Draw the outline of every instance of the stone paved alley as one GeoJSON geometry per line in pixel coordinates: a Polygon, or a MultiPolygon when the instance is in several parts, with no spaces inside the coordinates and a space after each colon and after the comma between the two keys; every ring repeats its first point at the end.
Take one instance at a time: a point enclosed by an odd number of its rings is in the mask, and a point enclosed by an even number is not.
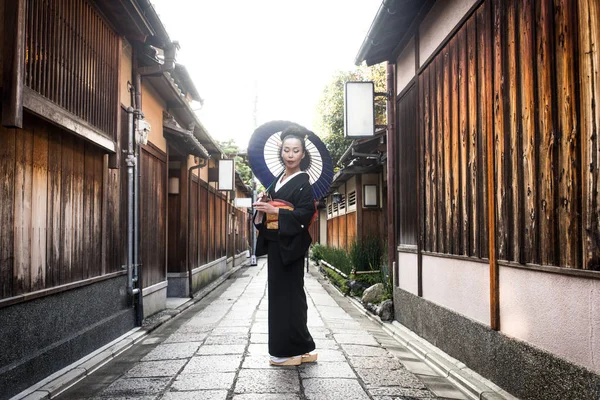
{"type": "Polygon", "coordinates": [[[308,325],[317,345],[319,362],[295,367],[273,367],[268,364],[267,339],[267,272],[266,259],[259,259],[258,266],[241,268],[221,285],[200,301],[150,333],[145,339],[96,371],[57,398],[64,399],[163,399],[176,400],[193,399],[236,400],[267,399],[287,400],[298,399],[325,400],[442,398],[463,399],[467,398],[446,379],[440,376],[384,331],[380,325],[366,317],[349,301],[327,283],[313,265],[305,280],[309,303],[308,325]]]}

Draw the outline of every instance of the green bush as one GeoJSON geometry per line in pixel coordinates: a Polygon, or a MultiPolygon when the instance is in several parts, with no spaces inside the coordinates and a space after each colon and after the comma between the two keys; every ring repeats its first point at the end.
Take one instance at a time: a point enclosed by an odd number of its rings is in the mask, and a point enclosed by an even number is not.
{"type": "Polygon", "coordinates": [[[368,236],[363,240],[356,240],[352,243],[350,251],[350,258],[353,266],[356,271],[372,271],[380,269],[383,257],[383,250],[381,240],[375,236],[368,236]]]}
{"type": "Polygon", "coordinates": [[[346,295],[350,292],[349,288],[347,284],[347,280],[342,276],[336,272],[328,268],[323,268],[326,273],[329,279],[333,284],[339,288],[344,295],[346,295]]]}
{"type": "Polygon", "coordinates": [[[322,246],[322,257],[321,259],[332,265],[349,276],[352,270],[352,266],[351,261],[347,252],[343,249],[335,248],[326,246],[322,246]]]}
{"type": "Polygon", "coordinates": [[[317,243],[311,247],[310,255],[310,259],[314,262],[318,262],[319,260],[323,259],[323,252],[324,246],[321,245],[317,243]]]}

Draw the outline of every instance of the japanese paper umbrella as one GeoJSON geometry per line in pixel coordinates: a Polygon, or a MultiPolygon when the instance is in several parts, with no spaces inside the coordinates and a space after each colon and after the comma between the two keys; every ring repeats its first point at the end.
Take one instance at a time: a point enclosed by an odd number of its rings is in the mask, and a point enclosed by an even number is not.
{"type": "MultiPolygon", "coordinates": [[[[250,166],[254,174],[265,187],[269,187],[286,169],[280,157],[282,143],[280,138],[281,132],[291,125],[299,125],[289,121],[272,121],[259,126],[251,136],[248,148],[248,155],[250,166]]],[[[304,171],[308,173],[314,199],[319,199],[327,193],[332,182],[333,176],[333,165],[331,157],[325,146],[318,136],[311,132],[305,140],[306,150],[310,155],[310,164],[304,171]]]]}

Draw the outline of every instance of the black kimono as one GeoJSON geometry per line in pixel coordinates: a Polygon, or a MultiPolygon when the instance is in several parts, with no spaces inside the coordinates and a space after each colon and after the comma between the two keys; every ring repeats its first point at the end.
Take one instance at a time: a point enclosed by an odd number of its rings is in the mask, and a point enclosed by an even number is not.
{"type": "Polygon", "coordinates": [[[266,216],[263,217],[263,223],[255,225],[259,231],[256,249],[257,257],[268,253],[268,303],[269,355],[276,357],[292,357],[314,351],[315,344],[307,328],[307,302],[304,290],[304,256],[311,243],[311,239],[308,228],[315,211],[309,177],[305,172],[291,177],[277,192],[273,187],[269,193],[272,199],[284,200],[294,205],[294,210],[280,209],[278,220],[279,229],[267,229],[264,223],[266,216]]]}

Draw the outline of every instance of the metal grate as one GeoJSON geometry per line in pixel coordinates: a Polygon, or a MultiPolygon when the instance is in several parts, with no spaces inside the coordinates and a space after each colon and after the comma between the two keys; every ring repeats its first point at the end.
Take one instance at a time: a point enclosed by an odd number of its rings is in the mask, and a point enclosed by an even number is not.
{"type": "Polygon", "coordinates": [[[118,64],[118,37],[104,21],[92,5],[84,0],[26,0],[26,20],[25,85],[100,130],[109,137],[114,139],[116,130],[118,64]]]}

